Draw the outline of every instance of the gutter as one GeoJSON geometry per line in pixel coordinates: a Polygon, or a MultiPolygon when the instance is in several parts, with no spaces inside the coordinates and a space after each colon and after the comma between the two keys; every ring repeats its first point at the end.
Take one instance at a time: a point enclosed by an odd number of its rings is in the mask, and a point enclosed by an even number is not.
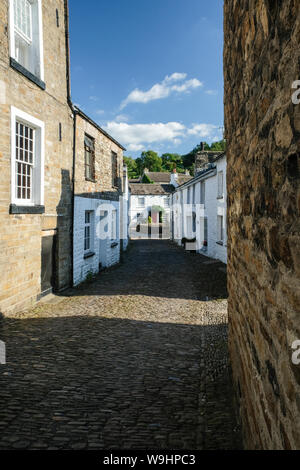
{"type": "Polygon", "coordinates": [[[126,151],[126,148],[125,148],[116,140],[111,136],[94,121],[88,116],[80,109],[76,106],[73,106],[74,112],[81,116],[81,117],[87,121],[102,133],[113,142],[120,148],[124,151],[126,151]]]}
{"type": "Polygon", "coordinates": [[[194,184],[199,181],[200,181],[205,178],[211,176],[215,176],[217,172],[216,171],[216,167],[214,168],[208,169],[208,170],[197,176],[185,183],[175,188],[174,192],[171,194],[173,194],[178,191],[177,190],[181,189],[185,189],[184,188],[194,184]]]}

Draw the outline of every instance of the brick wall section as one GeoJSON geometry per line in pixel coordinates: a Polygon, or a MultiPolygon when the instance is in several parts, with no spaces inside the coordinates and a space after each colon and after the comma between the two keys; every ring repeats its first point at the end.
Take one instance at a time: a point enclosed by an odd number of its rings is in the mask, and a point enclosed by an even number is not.
{"type": "Polygon", "coordinates": [[[41,259],[41,239],[43,230],[54,229],[58,231],[57,258],[57,288],[64,288],[70,284],[71,268],[71,217],[72,197],[71,199],[73,123],[67,101],[66,66],[64,15],[64,0],[43,1],[44,62],[46,90],[42,90],[22,75],[9,67],[9,41],[8,0],[1,0],[0,5],[0,224],[1,228],[0,247],[0,311],[6,314],[13,310],[19,310],[34,302],[40,293],[41,259]],[[10,122],[10,111],[12,105],[45,123],[45,215],[9,215],[11,167],[10,122]],[[58,122],[62,123],[62,143],[58,137],[58,122]],[[56,24],[56,7],[60,12],[60,28],[56,24]]]}
{"type": "Polygon", "coordinates": [[[299,222],[300,202],[299,174],[300,130],[300,106],[291,104],[292,82],[299,78],[300,51],[299,47],[300,27],[299,0],[255,0],[225,0],[225,49],[224,53],[226,138],[228,143],[227,160],[229,247],[228,272],[230,335],[230,350],[235,384],[238,396],[246,447],[264,449],[294,449],[300,447],[300,402],[299,398],[300,366],[294,366],[291,361],[291,343],[300,337],[300,282],[299,222]]]}

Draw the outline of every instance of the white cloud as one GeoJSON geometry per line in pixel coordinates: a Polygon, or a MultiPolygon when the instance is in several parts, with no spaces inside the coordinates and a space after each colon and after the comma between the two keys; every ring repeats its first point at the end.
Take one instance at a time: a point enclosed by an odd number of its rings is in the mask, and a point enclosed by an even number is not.
{"type": "Polygon", "coordinates": [[[120,108],[123,109],[130,103],[147,103],[150,101],[166,98],[173,92],[181,93],[188,92],[193,89],[203,86],[202,82],[195,78],[187,80],[185,80],[188,74],[184,73],[174,73],[171,75],[165,77],[163,81],[152,86],[149,90],[145,91],[140,90],[137,88],[131,92],[125,100],[121,104],[120,108]],[[178,82],[182,82],[180,85],[178,82]],[[177,82],[175,85],[174,82],[177,82]]]}
{"type": "Polygon", "coordinates": [[[144,149],[150,145],[158,145],[162,142],[168,141],[172,143],[173,146],[178,146],[182,141],[182,140],[191,136],[196,136],[199,141],[204,138],[208,141],[215,141],[221,139],[221,131],[219,136],[218,126],[204,123],[194,124],[190,127],[187,127],[181,123],[177,122],[138,124],[129,124],[125,122],[110,121],[104,127],[110,135],[111,135],[127,147],[130,151],[139,151],[144,149]]]}
{"type": "Polygon", "coordinates": [[[130,118],[129,117],[128,115],[124,114],[120,114],[116,116],[115,119],[116,122],[128,122],[130,118]]]}
{"type": "Polygon", "coordinates": [[[181,123],[175,122],[161,123],[139,124],[130,124],[122,122],[118,123],[113,121],[112,122],[108,122],[105,128],[112,136],[124,144],[128,146],[129,150],[140,150],[145,146],[142,144],[149,144],[158,143],[164,141],[174,141],[179,137],[183,136],[186,128],[181,123]]]}
{"type": "Polygon", "coordinates": [[[137,151],[142,151],[144,149],[144,145],[140,144],[129,144],[128,146],[128,150],[130,151],[139,152],[137,151]]]}
{"type": "Polygon", "coordinates": [[[204,138],[210,138],[216,133],[216,129],[218,129],[218,126],[203,123],[201,124],[193,124],[191,128],[189,129],[188,130],[188,134],[191,135],[196,135],[199,137],[204,138]]]}
{"type": "Polygon", "coordinates": [[[168,76],[166,76],[163,82],[166,83],[174,82],[184,80],[187,76],[187,74],[185,73],[173,73],[172,75],[168,76]]]}
{"type": "Polygon", "coordinates": [[[216,90],[206,90],[205,93],[209,95],[213,95],[214,96],[218,94],[218,91],[216,90]]]}

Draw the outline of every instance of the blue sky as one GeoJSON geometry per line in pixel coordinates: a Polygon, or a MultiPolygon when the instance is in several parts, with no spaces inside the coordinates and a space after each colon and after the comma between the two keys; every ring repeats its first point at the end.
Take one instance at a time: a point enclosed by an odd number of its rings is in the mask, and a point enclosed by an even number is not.
{"type": "Polygon", "coordinates": [[[82,10],[82,1],[70,0],[70,27],[72,100],[128,149],[126,154],[137,158],[143,150],[154,150],[161,154],[167,152],[187,153],[201,141],[211,142],[222,138],[223,114],[223,64],[222,60],[223,46],[223,0],[86,0],[82,10]]]}

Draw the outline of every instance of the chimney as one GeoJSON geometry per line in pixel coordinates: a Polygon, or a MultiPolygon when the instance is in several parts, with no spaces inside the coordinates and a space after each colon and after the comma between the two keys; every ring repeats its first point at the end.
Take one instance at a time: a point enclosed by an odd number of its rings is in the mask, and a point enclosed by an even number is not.
{"type": "Polygon", "coordinates": [[[174,168],[172,174],[171,172],[170,184],[171,184],[175,187],[179,186],[178,185],[178,174],[176,168],[174,168]]]}
{"type": "Polygon", "coordinates": [[[206,143],[205,142],[201,142],[200,145],[200,150],[203,151],[205,150],[205,145],[206,143]]]}
{"type": "Polygon", "coordinates": [[[190,176],[190,172],[187,168],[185,171],[185,175],[190,176]]]}

